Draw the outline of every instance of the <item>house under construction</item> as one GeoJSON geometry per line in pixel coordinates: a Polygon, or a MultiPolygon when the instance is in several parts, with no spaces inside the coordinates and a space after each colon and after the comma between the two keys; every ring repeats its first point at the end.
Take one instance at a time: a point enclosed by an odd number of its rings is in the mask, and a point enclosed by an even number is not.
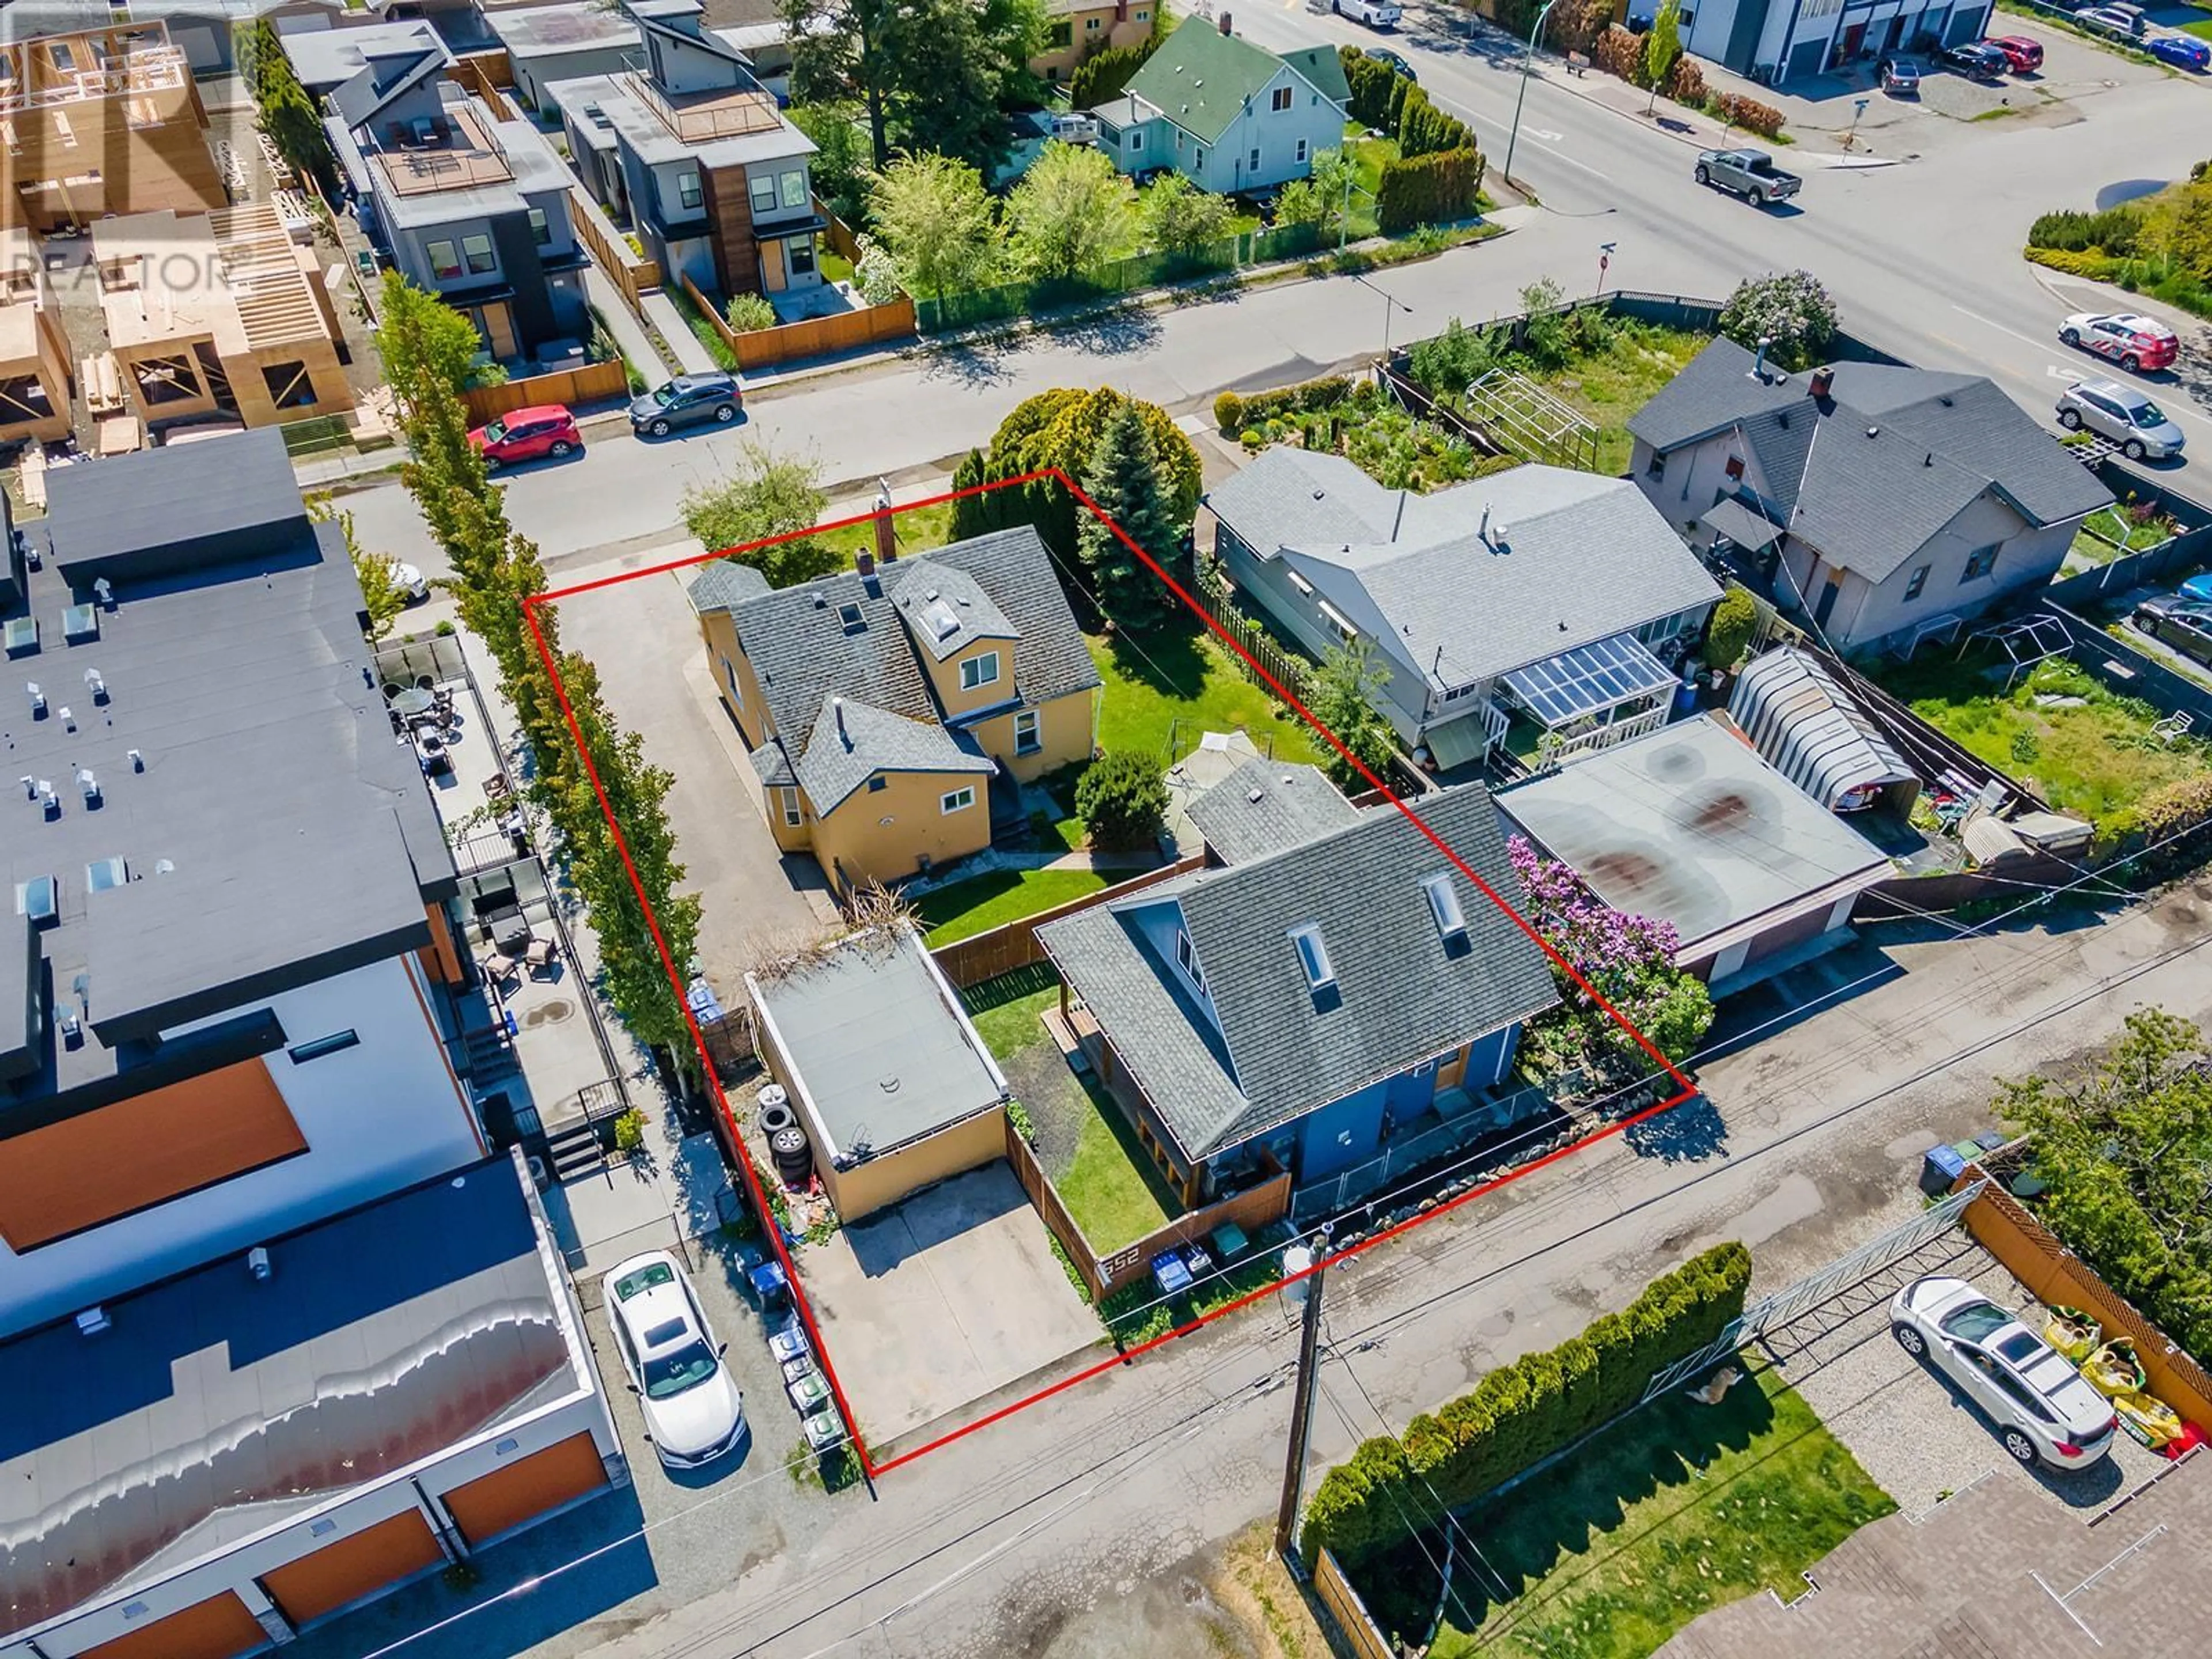
{"type": "Polygon", "coordinates": [[[160,21],[0,43],[0,227],[26,225],[41,231],[94,222],[106,216],[167,209],[188,212],[222,207],[228,199],[207,140],[208,120],[186,59],[160,21]]]}
{"type": "Polygon", "coordinates": [[[28,230],[17,227],[0,229],[0,444],[25,440],[51,441],[67,436],[71,429],[68,349],[35,239],[28,230]]]}
{"type": "Polygon", "coordinates": [[[86,383],[114,386],[125,406],[149,425],[221,412],[255,427],[348,412],[354,402],[340,362],[337,323],[313,253],[292,242],[273,206],[254,204],[185,217],[167,212],[137,214],[95,224],[91,235],[112,367],[87,363],[86,383]]]}

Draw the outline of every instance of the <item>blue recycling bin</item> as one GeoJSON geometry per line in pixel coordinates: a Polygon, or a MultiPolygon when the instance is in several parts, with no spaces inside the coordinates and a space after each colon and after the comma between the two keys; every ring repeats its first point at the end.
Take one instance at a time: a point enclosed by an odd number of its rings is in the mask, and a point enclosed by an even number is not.
{"type": "Polygon", "coordinates": [[[1954,1146],[1940,1145],[1929,1150],[1924,1156],[1920,1184],[1924,1194],[1932,1198],[1942,1196],[1949,1193],[1966,1168],[1966,1160],[1954,1146]]]}

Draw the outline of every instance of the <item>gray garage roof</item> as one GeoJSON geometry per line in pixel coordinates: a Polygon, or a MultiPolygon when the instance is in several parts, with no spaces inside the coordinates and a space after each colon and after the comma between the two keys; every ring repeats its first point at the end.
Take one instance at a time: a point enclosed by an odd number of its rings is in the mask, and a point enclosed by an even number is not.
{"type": "Polygon", "coordinates": [[[1538,843],[1577,870],[1607,906],[1672,924],[1677,930],[1686,961],[1701,943],[1771,915],[1793,913],[1816,897],[1823,905],[1889,872],[1890,860],[1879,848],[1784,777],[1739,734],[1703,714],[1572,762],[1553,774],[1500,792],[1497,804],[1538,843]]]}
{"type": "Polygon", "coordinates": [[[835,1160],[885,1154],[1004,1104],[1006,1082],[915,930],[902,926],[894,931],[868,930],[767,974],[746,976],[752,1000],[793,1074],[792,1081],[832,1144],[824,1150],[835,1160]]]}
{"type": "Polygon", "coordinates": [[[548,1270],[552,1256],[510,1161],[498,1158],[285,1237],[267,1239],[271,1278],[256,1280],[238,1253],[106,1305],[112,1328],[88,1340],[68,1320],[0,1343],[0,1638],[150,1575],[175,1571],[548,1403],[592,1387],[580,1340],[548,1270]]]}
{"type": "Polygon", "coordinates": [[[1407,672],[1425,674],[1439,690],[1480,681],[1719,599],[1719,586],[1633,483],[1557,467],[1528,465],[1424,496],[1386,489],[1341,456],[1276,447],[1208,495],[1206,504],[1261,560],[1280,559],[1407,672]]]}
{"type": "MultiPolygon", "coordinates": [[[[1230,867],[1201,872],[1038,929],[1039,940],[1103,1028],[1188,1156],[1200,1158],[1257,1136],[1428,1059],[1553,1006],[1557,994],[1540,949],[1397,809],[1382,807],[1319,836],[1230,867]],[[1199,959],[1206,989],[1203,1004],[1143,935],[1139,913],[1172,904],[1199,959]],[[1291,931],[1318,931],[1334,981],[1319,993],[1310,985],[1291,931]],[[1442,876],[1465,926],[1447,939],[1423,884],[1442,876]]],[[[1498,896],[1518,897],[1491,796],[1477,785],[1423,798],[1413,810],[1498,896]]]]}
{"type": "Polygon", "coordinates": [[[1212,851],[1225,864],[1238,864],[1315,837],[1355,821],[1358,812],[1317,767],[1256,758],[1244,763],[1213,787],[1191,799],[1186,810],[1212,851]]]}

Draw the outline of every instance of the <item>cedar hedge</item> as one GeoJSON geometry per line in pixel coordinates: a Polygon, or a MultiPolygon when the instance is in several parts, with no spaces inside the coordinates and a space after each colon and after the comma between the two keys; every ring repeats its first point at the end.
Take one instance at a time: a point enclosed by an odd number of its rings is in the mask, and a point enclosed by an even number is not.
{"type": "Polygon", "coordinates": [[[1468,125],[1437,108],[1422,88],[1407,83],[1398,111],[1396,129],[1401,157],[1409,160],[1423,155],[1460,149],[1476,149],[1476,137],[1468,125]]]}
{"type": "Polygon", "coordinates": [[[1273,418],[1319,411],[1337,406],[1351,396],[1355,386],[1349,378],[1332,375],[1247,395],[1225,391],[1216,398],[1212,410],[1218,430],[1236,434],[1273,418]]]}
{"type": "Polygon", "coordinates": [[[1580,1335],[1488,1374],[1473,1392],[1413,1421],[1401,1438],[1370,1437],[1319,1484],[1307,1509],[1300,1541],[1309,1560],[1325,1547],[1347,1564],[1361,1561],[1480,1496],[1638,1404],[1652,1374],[1713,1341],[1741,1311],[1752,1268],[1749,1253],[1740,1243],[1721,1244],[1650,1284],[1627,1310],[1599,1317],[1580,1335]]]}
{"type": "Polygon", "coordinates": [[[1103,47],[1076,66],[1069,79],[1070,108],[1079,111],[1088,110],[1118,97],[1166,36],[1156,27],[1153,33],[1136,46],[1103,47]]]}
{"type": "Polygon", "coordinates": [[[1486,161],[1472,145],[1384,163],[1377,189],[1377,215],[1380,229],[1386,234],[1398,234],[1420,225],[1455,222],[1474,214],[1486,161]]]}
{"type": "Polygon", "coordinates": [[[1356,47],[1340,47],[1340,58],[1351,93],[1348,111],[1352,118],[1369,129],[1392,130],[1395,125],[1396,100],[1403,95],[1398,88],[1403,79],[1382,61],[1369,57],[1356,47]]]}

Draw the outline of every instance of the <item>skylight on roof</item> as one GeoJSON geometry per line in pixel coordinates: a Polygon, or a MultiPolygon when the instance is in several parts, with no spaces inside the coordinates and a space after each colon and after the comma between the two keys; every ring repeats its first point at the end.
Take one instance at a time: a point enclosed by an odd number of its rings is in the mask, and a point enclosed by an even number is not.
{"type": "Polygon", "coordinates": [[[839,606],[838,618],[846,634],[854,634],[866,630],[866,623],[860,606],[856,604],[848,603],[839,606]]]}
{"type": "Polygon", "coordinates": [[[1318,994],[1335,986],[1335,975],[1325,945],[1317,927],[1309,924],[1291,929],[1289,936],[1295,948],[1310,990],[1318,994]]]}
{"type": "Polygon", "coordinates": [[[934,638],[940,641],[950,638],[959,630],[961,625],[959,618],[951,606],[940,598],[932,600],[925,608],[924,617],[934,638]]]}
{"type": "Polygon", "coordinates": [[[1438,872],[1427,877],[1422,884],[1425,898],[1440,937],[1447,945],[1467,938],[1467,924],[1458,896],[1448,872],[1438,872]]]}
{"type": "Polygon", "coordinates": [[[124,885],[127,879],[127,866],[125,860],[118,855],[98,860],[87,866],[88,890],[96,892],[112,890],[124,885]]]}
{"type": "Polygon", "coordinates": [[[40,875],[16,885],[16,911],[37,924],[52,920],[58,912],[58,884],[52,875],[40,875]]]}

